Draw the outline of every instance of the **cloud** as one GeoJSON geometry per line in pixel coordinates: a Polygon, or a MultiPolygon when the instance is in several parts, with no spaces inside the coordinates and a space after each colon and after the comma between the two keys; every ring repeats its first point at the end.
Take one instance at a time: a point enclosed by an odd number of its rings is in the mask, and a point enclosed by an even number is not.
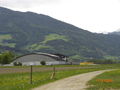
{"type": "Polygon", "coordinates": [[[0,0],[0,6],[13,7],[26,8],[34,7],[37,6],[48,4],[54,4],[59,2],[62,0],[0,0]]]}

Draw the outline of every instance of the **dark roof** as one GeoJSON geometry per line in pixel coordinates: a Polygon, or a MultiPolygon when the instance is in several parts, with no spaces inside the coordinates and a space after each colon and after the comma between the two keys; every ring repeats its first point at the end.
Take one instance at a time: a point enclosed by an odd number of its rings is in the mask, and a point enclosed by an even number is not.
{"type": "Polygon", "coordinates": [[[61,54],[57,53],[55,54],[53,54],[62,58],[68,57],[68,56],[61,54]]]}

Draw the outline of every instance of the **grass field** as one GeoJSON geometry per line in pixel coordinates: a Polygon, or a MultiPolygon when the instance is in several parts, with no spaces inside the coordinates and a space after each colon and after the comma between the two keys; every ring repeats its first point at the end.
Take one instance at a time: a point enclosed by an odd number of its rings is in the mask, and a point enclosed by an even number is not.
{"type": "Polygon", "coordinates": [[[89,85],[91,86],[87,89],[90,90],[120,90],[120,68],[119,70],[115,70],[106,72],[96,77],[92,80],[88,82],[88,86],[89,85]]]}
{"type": "MultiPolygon", "coordinates": [[[[53,65],[56,67],[98,67],[111,68],[120,68],[120,64],[99,64],[97,65],[53,65]]],[[[21,68],[21,67],[21,66],[4,66],[0,66],[0,68],[17,68],[15,67],[20,68],[21,68]]],[[[53,67],[50,65],[39,65],[37,66],[37,65],[33,67],[53,67]]],[[[23,67],[26,68],[29,66],[22,66],[22,67],[23,67]]]]}
{"type": "Polygon", "coordinates": [[[28,83],[30,82],[30,73],[19,73],[5,74],[1,74],[0,77],[0,90],[27,90],[34,87],[45,84],[46,83],[47,83],[57,80],[70,76],[82,73],[93,71],[100,70],[98,69],[83,69],[79,70],[69,70],[57,71],[56,74],[55,79],[51,80],[50,78],[52,73],[52,71],[42,72],[34,72],[33,75],[33,84],[28,83]]]}
{"type": "MultiPolygon", "coordinates": [[[[112,69],[119,68],[120,65],[118,64],[108,64],[104,65],[55,65],[57,71],[60,70],[58,71],[64,70],[68,70],[83,69],[112,69]]],[[[9,66],[1,66],[0,69],[0,74],[11,73],[23,73],[31,71],[30,70],[30,66],[11,66],[13,67],[9,66]]],[[[53,70],[53,66],[33,66],[33,72],[49,71],[52,71],[53,70]]]]}
{"type": "MultiPolygon", "coordinates": [[[[52,68],[54,67],[50,66],[35,66],[32,68],[36,70],[33,70],[33,84],[30,84],[30,75],[29,71],[30,71],[30,67],[26,66],[23,66],[22,69],[23,71],[19,72],[18,72],[21,67],[1,67],[0,70],[5,69],[4,71],[8,69],[9,69],[13,70],[13,69],[17,70],[15,72],[11,72],[8,70],[8,73],[0,73],[0,90],[28,90],[35,87],[51,82],[64,78],[75,75],[88,72],[100,70],[106,69],[110,69],[119,68],[120,65],[118,64],[113,64],[109,65],[88,65],[84,66],[76,65],[58,65],[54,66],[56,67],[56,74],[55,79],[51,80],[50,78],[52,74],[52,68]],[[29,70],[28,71],[24,71],[25,70],[29,70]],[[37,70],[38,68],[38,72],[37,70]],[[47,69],[49,70],[46,70],[47,69]]],[[[1,70],[0,72],[2,72],[1,70]]]]}
{"type": "Polygon", "coordinates": [[[50,34],[46,36],[44,41],[41,43],[45,44],[50,41],[55,40],[63,40],[67,42],[68,41],[69,41],[67,37],[62,35],[56,34],[50,34]]]}

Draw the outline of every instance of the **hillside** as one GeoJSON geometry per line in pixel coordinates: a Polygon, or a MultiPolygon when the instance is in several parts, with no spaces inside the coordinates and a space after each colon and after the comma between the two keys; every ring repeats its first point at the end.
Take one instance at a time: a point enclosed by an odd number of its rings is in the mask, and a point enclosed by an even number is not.
{"type": "Polygon", "coordinates": [[[16,52],[19,53],[27,53],[41,51],[39,52],[59,53],[64,54],[69,56],[73,56],[73,58],[77,58],[81,57],[81,58],[85,57],[90,58],[98,58],[120,56],[120,52],[119,50],[120,46],[120,42],[119,40],[120,36],[119,35],[109,34],[106,35],[102,34],[92,33],[88,31],[82,29],[69,24],[55,19],[46,15],[39,14],[31,12],[21,12],[15,11],[0,7],[0,43],[1,51],[7,50],[11,50],[16,52]]]}
{"type": "Polygon", "coordinates": [[[115,31],[108,34],[115,35],[120,35],[120,29],[119,29],[115,31]]]}

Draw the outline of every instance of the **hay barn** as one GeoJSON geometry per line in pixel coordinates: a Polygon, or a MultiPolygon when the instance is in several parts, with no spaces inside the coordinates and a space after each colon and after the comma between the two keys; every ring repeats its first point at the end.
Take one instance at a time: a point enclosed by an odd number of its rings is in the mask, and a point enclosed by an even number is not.
{"type": "Polygon", "coordinates": [[[67,57],[63,56],[62,57],[59,55],[50,54],[46,53],[31,53],[33,54],[29,54],[18,57],[11,63],[13,64],[15,62],[19,62],[23,64],[21,65],[40,65],[42,64],[39,62],[44,61],[46,62],[46,65],[56,65],[63,64],[67,64],[67,57]]]}

